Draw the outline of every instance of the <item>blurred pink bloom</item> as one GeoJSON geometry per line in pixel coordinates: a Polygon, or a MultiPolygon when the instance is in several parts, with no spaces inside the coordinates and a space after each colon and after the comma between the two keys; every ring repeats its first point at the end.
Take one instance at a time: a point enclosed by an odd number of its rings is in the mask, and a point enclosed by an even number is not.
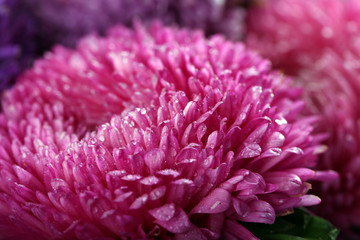
{"type": "MultiPolygon", "coordinates": [[[[261,0],[259,5],[249,10],[248,14],[247,37],[247,42],[249,46],[259,51],[264,56],[269,58],[273,62],[274,67],[282,69],[287,73],[294,74],[301,68],[313,64],[319,57],[326,48],[338,48],[343,49],[342,45],[351,33],[358,30],[347,10],[347,5],[356,1],[334,0],[261,0]]],[[[353,16],[357,17],[355,13],[359,11],[354,10],[353,16]]]]}
{"type": "Polygon", "coordinates": [[[256,239],[240,222],[273,223],[276,215],[289,213],[294,207],[314,205],[321,201],[318,197],[306,194],[310,186],[307,181],[318,176],[309,168],[316,163],[316,154],[324,148],[318,144],[321,136],[311,134],[316,117],[300,117],[304,102],[300,99],[301,89],[290,86],[292,80],[277,73],[270,73],[270,63],[247,49],[240,43],[228,42],[218,35],[206,40],[200,32],[166,28],[157,23],[148,28],[137,26],[134,31],[120,26],[111,30],[106,38],[89,36],[80,41],[76,50],[69,50],[59,46],[35,63],[34,67],[23,75],[13,89],[5,92],[2,103],[3,112],[0,116],[1,143],[0,148],[0,235],[5,238],[24,239],[256,239]]]}
{"type": "Polygon", "coordinates": [[[359,101],[360,91],[360,83],[359,79],[360,71],[360,1],[354,0],[305,0],[301,1],[281,0],[273,0],[265,3],[252,11],[249,18],[249,35],[247,40],[250,45],[266,56],[270,57],[276,66],[288,73],[297,74],[296,80],[305,88],[305,93],[308,97],[308,111],[312,114],[322,114],[322,119],[316,131],[328,133],[330,138],[325,142],[328,146],[328,150],[322,155],[317,169],[333,169],[339,171],[340,177],[337,181],[325,183],[315,187],[315,192],[320,195],[323,200],[322,204],[317,208],[318,213],[329,219],[352,238],[358,239],[360,235],[352,235],[351,228],[360,228],[360,209],[359,205],[360,197],[360,127],[359,123],[360,115],[359,101]]]}
{"type": "Polygon", "coordinates": [[[311,100],[313,112],[322,112],[323,116],[320,126],[316,131],[329,133],[330,137],[326,142],[328,149],[321,157],[319,162],[318,169],[334,169],[339,172],[340,178],[334,182],[322,183],[314,189],[316,193],[320,195],[323,201],[316,209],[319,214],[330,220],[352,239],[358,239],[360,235],[354,235],[350,228],[360,228],[360,209],[359,205],[360,197],[360,179],[359,175],[360,167],[360,110],[359,106],[360,86],[359,76],[360,72],[360,49],[349,49],[348,51],[339,53],[330,50],[323,55],[312,68],[306,69],[301,72],[300,77],[304,82],[308,80],[308,89],[307,93],[311,100]]]}

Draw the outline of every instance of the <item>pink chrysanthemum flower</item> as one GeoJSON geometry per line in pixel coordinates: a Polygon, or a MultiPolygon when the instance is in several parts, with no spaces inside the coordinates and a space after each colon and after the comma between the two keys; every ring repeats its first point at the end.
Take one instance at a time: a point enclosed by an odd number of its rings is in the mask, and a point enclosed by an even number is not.
{"type": "Polygon", "coordinates": [[[3,98],[3,112],[0,116],[1,143],[0,148],[0,236],[16,239],[234,239],[256,239],[240,222],[272,223],[277,215],[286,213],[295,207],[318,204],[320,198],[306,194],[310,186],[306,181],[317,176],[308,167],[314,165],[317,153],[321,148],[318,137],[310,135],[315,118],[302,118],[299,114],[303,106],[300,89],[291,87],[289,79],[279,74],[270,72],[269,62],[244,48],[243,44],[228,42],[218,35],[206,40],[200,32],[173,29],[154,24],[148,30],[138,25],[134,31],[121,27],[113,29],[105,39],[91,35],[80,42],[76,50],[69,50],[59,46],[35,63],[34,67],[23,75],[13,89],[6,92],[3,98]]]}

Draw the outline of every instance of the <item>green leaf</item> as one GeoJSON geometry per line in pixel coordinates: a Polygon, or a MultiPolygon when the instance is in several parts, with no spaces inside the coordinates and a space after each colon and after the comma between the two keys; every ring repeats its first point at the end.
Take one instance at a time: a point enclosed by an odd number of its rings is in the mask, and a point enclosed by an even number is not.
{"type": "Polygon", "coordinates": [[[330,223],[324,219],[310,214],[306,209],[300,208],[302,209],[295,209],[294,213],[286,216],[277,217],[275,223],[271,225],[266,224],[254,223],[240,223],[245,227],[251,231],[255,236],[263,240],[336,240],[340,230],[337,229],[330,223]]]}

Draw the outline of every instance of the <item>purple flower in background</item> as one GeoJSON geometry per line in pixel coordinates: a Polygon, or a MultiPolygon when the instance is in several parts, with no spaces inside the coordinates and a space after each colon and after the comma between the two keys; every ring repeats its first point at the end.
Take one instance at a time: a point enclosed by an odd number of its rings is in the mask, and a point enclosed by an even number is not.
{"type": "Polygon", "coordinates": [[[319,162],[318,169],[333,169],[338,171],[340,176],[338,180],[316,186],[315,191],[324,201],[317,208],[318,213],[330,220],[346,234],[355,240],[360,237],[351,232],[352,228],[360,228],[360,209],[359,205],[360,197],[360,127],[359,123],[360,115],[359,101],[360,91],[360,2],[355,0],[330,0],[306,1],[274,0],[269,1],[250,12],[248,41],[251,46],[257,49],[266,56],[270,57],[278,67],[289,73],[297,73],[297,82],[304,87],[309,103],[308,112],[322,115],[322,119],[316,131],[330,134],[326,142],[329,150],[322,155],[319,162]],[[265,17],[261,21],[261,16],[265,17]]]}
{"type": "Polygon", "coordinates": [[[27,14],[17,0],[0,0],[0,91],[9,86],[19,72],[29,64],[33,49],[32,45],[33,43],[33,31],[30,17],[27,14]]]}
{"type": "Polygon", "coordinates": [[[55,43],[60,43],[69,46],[73,46],[80,37],[91,32],[95,32],[104,33],[107,28],[117,23],[131,25],[135,17],[148,22],[155,19],[160,19],[166,24],[179,24],[187,27],[204,29],[209,34],[220,32],[233,39],[238,39],[242,36],[244,13],[242,9],[237,6],[239,1],[229,0],[217,1],[219,0],[206,0],[202,1],[186,0],[179,1],[175,0],[91,0],[87,1],[79,0],[54,0],[50,1],[44,0],[27,0],[30,9],[37,16],[40,38],[43,43],[45,49],[51,46],[55,43]]]}
{"type": "Polygon", "coordinates": [[[0,235],[20,239],[154,239],[256,239],[240,222],[273,223],[276,215],[290,213],[292,208],[319,204],[320,198],[306,194],[310,187],[307,180],[320,177],[310,167],[316,163],[317,153],[323,149],[319,136],[311,134],[316,117],[303,117],[299,114],[304,105],[299,88],[291,87],[291,80],[278,73],[270,72],[270,63],[239,44],[227,41],[221,36],[214,36],[207,40],[201,32],[166,28],[159,24],[153,24],[148,28],[138,25],[132,30],[122,27],[113,28],[106,38],[88,36],[80,41],[76,50],[69,50],[59,46],[36,62],[33,68],[22,75],[14,88],[5,92],[3,100],[3,112],[0,116],[1,143],[0,148],[0,235]]]}

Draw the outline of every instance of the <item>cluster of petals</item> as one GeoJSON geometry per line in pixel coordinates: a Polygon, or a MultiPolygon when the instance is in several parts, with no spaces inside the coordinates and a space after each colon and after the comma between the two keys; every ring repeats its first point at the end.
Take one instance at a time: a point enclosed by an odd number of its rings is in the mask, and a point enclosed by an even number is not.
{"type": "Polygon", "coordinates": [[[30,16],[27,14],[18,0],[0,0],[0,91],[7,87],[13,81],[15,76],[26,66],[30,60],[33,42],[32,36],[33,37],[32,25],[30,16]]]}
{"type": "Polygon", "coordinates": [[[360,111],[359,107],[360,85],[359,77],[360,71],[360,2],[355,0],[331,0],[305,1],[276,0],[267,2],[262,6],[249,13],[249,34],[248,41],[251,46],[257,49],[266,56],[270,57],[278,67],[282,68],[285,72],[297,74],[297,80],[305,89],[308,100],[308,112],[322,114],[322,119],[316,131],[329,133],[329,137],[325,142],[328,146],[328,150],[320,158],[318,169],[333,169],[339,172],[340,178],[335,181],[319,185],[314,191],[321,196],[323,202],[317,209],[318,213],[330,220],[352,238],[358,239],[358,236],[352,234],[351,228],[360,228],[359,214],[360,210],[358,203],[360,199],[360,171],[360,124],[360,111]],[[262,13],[264,18],[260,24],[254,22],[262,13]]]}
{"type": "Polygon", "coordinates": [[[244,10],[238,5],[239,0],[223,0],[225,1],[211,0],[196,1],[190,0],[113,0],[93,0],[89,1],[77,0],[70,0],[66,1],[60,0],[24,0],[36,17],[39,30],[38,34],[42,42],[43,47],[49,47],[56,43],[60,43],[69,46],[73,46],[79,38],[88,33],[95,32],[104,33],[107,28],[117,23],[121,23],[130,26],[135,18],[148,22],[155,19],[160,19],[166,24],[178,24],[186,27],[203,29],[208,34],[220,32],[233,39],[238,38],[242,35],[243,30],[244,10]]]}
{"type": "Polygon", "coordinates": [[[319,177],[310,167],[316,163],[317,153],[324,148],[318,144],[321,136],[311,134],[316,117],[303,117],[300,113],[304,105],[300,89],[291,86],[291,79],[270,70],[270,63],[245,48],[243,44],[230,42],[218,35],[205,39],[202,32],[167,28],[156,22],[147,28],[137,24],[134,31],[121,26],[111,29],[106,38],[91,35],[81,40],[74,51],[58,46],[35,63],[33,68],[22,75],[16,85],[5,93],[2,100],[3,112],[0,116],[0,236],[17,239],[256,239],[240,222],[274,223],[275,216],[288,213],[295,207],[319,204],[319,197],[306,194],[310,187],[308,180],[319,177]]]}

